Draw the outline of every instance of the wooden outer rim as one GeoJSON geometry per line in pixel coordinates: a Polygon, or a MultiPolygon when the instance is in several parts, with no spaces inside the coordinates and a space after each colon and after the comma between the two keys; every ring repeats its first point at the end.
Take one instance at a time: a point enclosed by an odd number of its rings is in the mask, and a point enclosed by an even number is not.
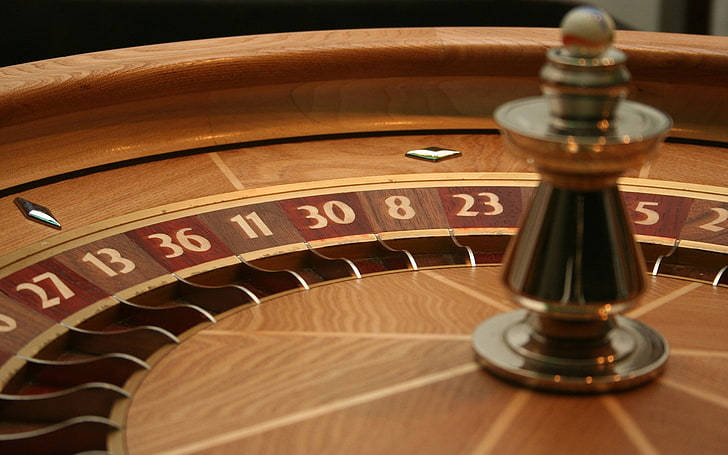
{"type": "MultiPolygon", "coordinates": [[[[15,171],[0,178],[1,189],[80,169],[169,152],[262,140],[360,132],[436,129],[447,123],[447,128],[493,128],[492,109],[507,100],[538,93],[537,69],[543,64],[545,48],[558,44],[558,31],[549,29],[475,28],[437,28],[331,31],[224,38],[114,50],[12,66],[1,70],[0,95],[0,159],[15,171]]],[[[728,58],[725,38],[620,32],[616,43],[630,55],[629,67],[634,76],[633,98],[669,112],[675,118],[674,136],[728,142],[723,126],[728,122],[728,111],[719,107],[705,110],[712,100],[728,93],[728,58]]]]}

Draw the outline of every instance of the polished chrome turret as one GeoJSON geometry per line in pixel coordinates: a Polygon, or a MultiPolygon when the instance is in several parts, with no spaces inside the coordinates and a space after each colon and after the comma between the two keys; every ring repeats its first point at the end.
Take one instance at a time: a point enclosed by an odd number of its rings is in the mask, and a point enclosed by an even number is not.
{"type": "Polygon", "coordinates": [[[504,269],[504,281],[514,301],[526,309],[489,318],[476,329],[472,337],[477,360],[488,370],[501,377],[533,387],[576,392],[600,392],[631,387],[655,377],[662,371],[668,355],[667,343],[658,333],[638,322],[617,315],[635,304],[644,290],[644,265],[615,182],[626,169],[639,166],[659,145],[672,124],[665,114],[648,106],[624,100],[630,76],[622,52],[611,47],[614,23],[602,10],[586,7],[573,10],[562,20],[563,47],[549,50],[541,75],[543,96],[508,102],[494,112],[508,147],[534,165],[543,177],[516,238],[512,243],[504,269]]]}

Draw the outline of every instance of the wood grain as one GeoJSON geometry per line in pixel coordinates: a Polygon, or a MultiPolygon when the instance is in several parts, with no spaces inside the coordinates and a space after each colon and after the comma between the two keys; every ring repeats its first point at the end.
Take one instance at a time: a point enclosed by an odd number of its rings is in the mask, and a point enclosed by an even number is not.
{"type": "MultiPolygon", "coordinates": [[[[639,453],[642,448],[633,437],[636,431],[657,448],[669,451],[671,439],[678,439],[680,451],[715,453],[728,436],[720,424],[728,413],[720,404],[691,397],[667,381],[726,399],[725,389],[728,379],[720,364],[709,365],[710,359],[684,354],[669,365],[664,381],[614,396],[627,417],[616,416],[599,397],[554,395],[528,391],[525,404],[493,435],[491,430],[520,390],[479,371],[459,370],[472,359],[468,335],[483,318],[499,311],[488,299],[511,307],[499,282],[500,267],[477,267],[386,274],[322,286],[271,300],[233,315],[192,337],[154,368],[133,399],[128,421],[127,442],[131,454],[254,453],[480,453],[485,440],[495,453],[549,453],[554,451],[601,453],[639,453]],[[708,410],[694,422],[687,421],[697,405],[708,410]],[[637,427],[624,429],[624,418],[637,423],[637,427]],[[480,300],[470,293],[475,290],[485,295],[480,300]],[[426,379],[441,373],[442,381],[426,379]],[[715,372],[708,378],[700,372],[715,372]]],[[[701,285],[695,291],[703,306],[722,314],[727,290],[701,285]],[[705,300],[705,294],[716,293],[719,299],[705,300]]],[[[656,278],[645,302],[686,286],[686,281],[656,278]]],[[[681,320],[668,303],[641,318],[659,312],[674,321],[681,320]]],[[[712,347],[728,354],[728,347],[712,347]]]]}
{"type": "Polygon", "coordinates": [[[87,306],[109,295],[88,281],[84,278],[54,259],[47,259],[3,278],[0,282],[0,289],[13,299],[26,305],[30,308],[58,322],[86,306],[87,306]],[[36,291],[19,288],[19,286],[29,284],[40,289],[36,291]]]}
{"type": "Polygon", "coordinates": [[[575,453],[586,452],[596,454],[613,454],[617,446],[620,453],[633,454],[641,453],[632,443],[609,412],[601,403],[599,397],[567,397],[536,393],[531,393],[526,406],[514,418],[513,422],[495,445],[494,452],[503,453],[575,453]]]}
{"type": "Polygon", "coordinates": [[[251,335],[243,337],[200,336],[201,344],[190,345],[191,350],[186,353],[187,361],[197,366],[191,371],[176,361],[158,372],[166,375],[196,377],[204,381],[177,381],[172,393],[165,381],[151,382],[148,391],[137,400],[141,405],[130,410],[130,421],[145,422],[144,428],[130,426],[127,433],[130,453],[158,453],[205,440],[211,436],[223,434],[291,413],[311,408],[469,362],[471,357],[467,343],[435,341],[371,340],[365,343],[353,338],[329,339],[289,336],[251,335]],[[413,358],[429,358],[432,362],[403,362],[413,358]],[[146,397],[164,395],[164,404],[146,397]],[[197,425],[185,425],[192,418],[197,425]],[[174,370],[174,363],[183,369],[174,370]],[[170,424],[177,429],[169,432],[170,424]],[[220,368],[222,358],[226,367],[220,368]]]}
{"type": "MultiPolygon", "coordinates": [[[[64,230],[74,229],[115,216],[165,204],[234,190],[233,186],[223,177],[219,170],[207,156],[191,156],[121,168],[75,178],[23,191],[19,196],[49,207],[59,219],[64,230]]],[[[0,217],[0,229],[4,233],[0,238],[0,253],[5,253],[55,234],[46,227],[23,218],[13,203],[14,195],[0,198],[0,211],[9,215],[0,217]]],[[[44,166],[45,161],[27,162],[28,166],[44,166]]]]}
{"type": "Polygon", "coordinates": [[[479,438],[498,417],[498,412],[516,391],[501,387],[483,373],[479,371],[357,406],[353,409],[331,413],[307,420],[297,425],[284,426],[273,430],[206,450],[206,453],[221,454],[244,452],[271,454],[282,453],[300,454],[315,453],[329,454],[346,453],[418,453],[423,454],[468,453],[477,443],[479,438]],[[392,415],[387,412],[394,406],[402,412],[392,415]],[[427,396],[438,396],[439,400],[429,400],[427,396]],[[337,435],[336,442],[332,442],[332,435],[337,435]]]}
{"type": "Polygon", "coordinates": [[[284,212],[274,202],[261,204],[254,204],[243,207],[217,211],[198,215],[199,219],[211,230],[236,254],[288,244],[298,243],[305,241],[296,228],[289,220],[284,212]],[[258,237],[249,237],[232,219],[239,215],[258,237]],[[266,235],[254,222],[247,218],[245,218],[255,213],[269,230],[271,235],[266,235]]]}
{"type": "Polygon", "coordinates": [[[366,208],[376,232],[421,229],[440,229],[449,227],[437,191],[433,189],[398,189],[394,190],[385,190],[368,192],[362,195],[362,202],[366,208]]]}
{"type": "MultiPolygon", "coordinates": [[[[651,443],[662,453],[682,453],[689,452],[711,454],[721,454],[728,443],[728,432],[725,423],[728,418],[728,409],[695,397],[670,387],[657,383],[655,387],[648,387],[636,390],[617,397],[620,404],[640,426],[651,443]],[[695,412],[696,405],[700,407],[700,412],[695,412]]],[[[668,366],[668,378],[670,369],[668,366]]]]}
{"type": "MultiPolygon", "coordinates": [[[[728,320],[728,315],[725,311],[725,303],[728,299],[725,288],[714,288],[710,286],[701,286],[663,305],[658,309],[649,312],[639,317],[640,321],[653,327],[665,336],[673,348],[691,348],[711,350],[728,350],[728,340],[724,335],[728,320]]],[[[665,280],[661,279],[655,281],[642,301],[646,304],[654,297],[666,294],[677,285],[685,286],[689,284],[680,280],[665,280]]]]}
{"type": "Polygon", "coordinates": [[[716,355],[697,356],[690,354],[682,354],[680,350],[675,349],[670,359],[670,366],[667,374],[664,378],[678,383],[688,385],[711,394],[714,394],[725,398],[725,392],[728,388],[728,379],[723,372],[728,371],[728,352],[720,351],[726,354],[723,358],[716,355]]]}
{"type": "Polygon", "coordinates": [[[158,262],[170,271],[175,271],[195,265],[234,255],[227,245],[221,241],[197,217],[191,216],[143,227],[124,234],[142,248],[158,262]],[[187,238],[192,240],[183,240],[187,238]]]}
{"type": "MultiPolygon", "coordinates": [[[[650,163],[648,171],[643,177],[648,178],[689,183],[699,183],[718,186],[726,186],[726,181],[725,175],[728,175],[728,162],[725,158],[726,153],[725,149],[708,145],[700,147],[695,147],[688,144],[668,143],[663,144],[659,151],[650,163]],[[704,174],[699,177],[694,174],[694,170],[704,168],[706,163],[710,164],[710,169],[705,169],[704,174]]],[[[636,176],[639,171],[627,172],[627,175],[636,176]]]]}
{"type": "MultiPolygon", "coordinates": [[[[220,157],[248,188],[258,188],[283,183],[307,182],[342,177],[363,177],[401,173],[418,174],[436,172],[527,172],[532,169],[505,153],[499,136],[471,134],[446,134],[442,135],[410,135],[375,138],[357,138],[271,145],[220,152],[220,157]],[[437,163],[431,163],[404,157],[406,149],[434,145],[462,150],[464,157],[437,163]],[[319,165],[319,159],[327,162],[326,166],[319,165]]],[[[51,208],[60,219],[65,231],[109,218],[160,205],[235,190],[207,154],[131,166],[76,178],[26,191],[21,196],[51,208]]],[[[678,181],[722,185],[727,168],[722,149],[705,146],[666,144],[666,151],[657,160],[670,161],[673,146],[686,153],[699,153],[706,158],[689,166],[676,166],[678,181]]],[[[23,218],[13,203],[14,196],[0,198],[0,210],[9,216],[0,217],[0,228],[5,233],[0,238],[0,255],[20,247],[56,235],[56,231],[23,218]]],[[[658,173],[655,178],[667,178],[658,173]]]]}
{"type": "MultiPolygon", "coordinates": [[[[337,31],[221,39],[119,50],[32,63],[0,70],[0,158],[9,171],[0,175],[0,189],[118,161],[196,148],[205,153],[109,170],[24,190],[21,195],[51,208],[67,230],[150,207],[248,188],[340,178],[440,172],[529,172],[531,168],[505,154],[497,134],[411,134],[419,130],[494,129],[491,112],[504,101],[538,93],[536,76],[547,47],[557,42],[557,31],[477,28],[337,31]],[[464,157],[434,164],[404,158],[406,150],[430,146],[462,150],[464,157]],[[311,136],[408,131],[408,135],[352,138],[317,138],[311,136]],[[275,142],[230,149],[236,144],[270,139],[275,142]]],[[[629,419],[621,419],[599,400],[528,394],[512,420],[499,418],[513,401],[517,390],[474,369],[467,336],[482,319],[512,307],[499,282],[497,267],[388,274],[315,287],[237,313],[172,350],[146,379],[132,403],[127,436],[131,453],[160,453],[164,450],[281,453],[396,451],[405,453],[464,452],[478,450],[488,433],[495,452],[595,451],[594,447],[613,453],[639,449],[634,433],[659,450],[709,453],[726,446],[725,368],[705,360],[726,357],[726,289],[699,285],[680,292],[691,283],[663,278],[655,279],[639,318],[665,334],[672,346],[684,352],[668,368],[664,381],[614,398],[629,419]]],[[[665,110],[675,119],[675,137],[727,141],[728,110],[718,101],[728,97],[726,38],[667,35],[623,32],[616,39],[629,56],[633,98],[665,110]]],[[[715,145],[671,144],[647,167],[633,172],[646,178],[725,186],[726,150],[715,145]]],[[[0,199],[0,254],[49,238],[56,233],[21,218],[10,196],[0,199]]],[[[220,255],[168,265],[173,270],[220,255]]],[[[522,191],[510,206],[528,199],[522,191]]]]}
{"type": "Polygon", "coordinates": [[[0,314],[3,318],[2,325],[3,330],[0,333],[0,362],[4,362],[27,344],[34,338],[56,323],[52,319],[19,303],[11,299],[4,294],[0,294],[0,314]]]}
{"type": "Polygon", "coordinates": [[[366,234],[370,234],[373,230],[368,218],[357,195],[352,193],[342,193],[337,195],[314,196],[281,200],[277,203],[286,214],[288,218],[295,226],[303,238],[308,241],[366,234]]]}
{"type": "Polygon", "coordinates": [[[670,238],[678,238],[684,223],[689,213],[692,201],[687,199],[664,195],[652,194],[624,193],[623,198],[627,213],[634,222],[634,233],[644,235],[658,235],[670,238]],[[658,214],[658,220],[650,220],[649,215],[642,211],[637,210],[640,203],[644,204],[642,208],[658,214]]]}
{"type": "Polygon", "coordinates": [[[451,227],[465,228],[472,227],[517,227],[522,213],[522,197],[520,188],[508,187],[453,187],[439,189],[440,197],[451,227]]]}
{"type": "Polygon", "coordinates": [[[433,172],[483,171],[526,172],[532,169],[506,152],[501,144],[500,136],[488,134],[434,134],[408,135],[381,137],[376,139],[368,138],[331,139],[297,143],[278,144],[248,149],[220,152],[220,157],[248,187],[270,185],[272,181],[303,182],[334,177],[358,177],[400,173],[415,174],[433,172]],[[463,152],[462,157],[434,163],[405,157],[406,151],[429,146],[454,149],[463,152]],[[320,164],[322,160],[327,163],[323,168],[320,164]]]}
{"type": "MultiPolygon", "coordinates": [[[[440,271],[424,271],[420,273],[396,273],[369,278],[365,281],[357,280],[346,281],[333,286],[324,286],[313,288],[308,292],[294,294],[284,299],[277,299],[265,305],[232,315],[215,328],[223,331],[228,324],[232,327],[246,327],[250,330],[352,332],[403,333],[438,333],[469,334],[479,322],[499,311],[491,305],[472,299],[469,295],[446,285],[431,275],[440,275],[440,271]],[[453,305],[448,301],[450,296],[459,304],[453,305]],[[408,317],[403,317],[403,310],[408,317]]],[[[493,283],[494,288],[498,283],[500,270],[493,268],[451,270],[448,276],[467,286],[479,280],[482,286],[486,283],[493,283]]]]}
{"type": "Polygon", "coordinates": [[[680,239],[697,239],[723,245],[728,245],[728,219],[723,215],[728,215],[728,203],[723,202],[699,200],[694,202],[691,207],[691,210],[680,234],[680,239]]]}
{"type": "MultiPolygon", "coordinates": [[[[338,133],[446,128],[493,128],[491,113],[496,106],[507,100],[537,93],[536,77],[547,47],[556,44],[556,30],[520,29],[456,28],[331,31],[230,38],[117,50],[18,65],[4,69],[0,94],[0,118],[6,119],[0,127],[0,158],[15,172],[3,175],[0,188],[97,165],[173,151],[240,142],[338,133]]],[[[714,99],[725,99],[728,59],[724,51],[726,38],[646,34],[622,31],[616,41],[630,56],[635,98],[674,114],[676,136],[723,140],[728,113],[714,99]]]]}
{"type": "Polygon", "coordinates": [[[57,260],[72,270],[81,275],[111,295],[142,282],[153,279],[166,273],[165,269],[140,247],[123,235],[117,235],[98,241],[89,243],[81,247],[67,251],[56,257],[57,260]],[[88,255],[93,255],[115,275],[110,275],[92,263],[84,260],[88,255]],[[114,255],[114,251],[118,252],[118,257],[114,255]]]}

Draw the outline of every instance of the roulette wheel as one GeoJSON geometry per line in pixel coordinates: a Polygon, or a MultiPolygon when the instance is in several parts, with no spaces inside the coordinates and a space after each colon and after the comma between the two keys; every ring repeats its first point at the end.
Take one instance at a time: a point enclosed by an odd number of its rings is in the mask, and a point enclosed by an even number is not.
{"type": "Polygon", "coordinates": [[[649,287],[640,304],[625,314],[660,331],[672,347],[664,375],[640,387],[612,394],[574,395],[537,392],[489,376],[474,359],[470,334],[483,319],[517,308],[500,282],[502,256],[539,181],[533,166],[507,154],[492,113],[504,101],[538,94],[538,74],[546,49],[559,44],[558,30],[471,27],[308,32],[214,39],[107,51],[6,67],[0,85],[2,179],[0,292],[0,447],[4,453],[418,453],[560,452],[722,453],[728,445],[728,335],[728,202],[726,146],[728,58],[726,38],[618,31],[615,43],[629,56],[632,98],[670,113],[674,124],[659,154],[620,179],[620,190],[647,265],[649,287]],[[17,197],[47,208],[63,227],[61,231],[23,218],[17,197]],[[447,160],[412,159],[416,155],[462,153],[447,160]]]}

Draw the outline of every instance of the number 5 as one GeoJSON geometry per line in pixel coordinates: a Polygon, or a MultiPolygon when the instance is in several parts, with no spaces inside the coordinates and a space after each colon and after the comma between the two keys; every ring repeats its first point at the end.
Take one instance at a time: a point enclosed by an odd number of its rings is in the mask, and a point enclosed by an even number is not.
{"type": "Polygon", "coordinates": [[[657,202],[653,202],[639,201],[637,207],[634,209],[638,212],[646,216],[645,218],[639,221],[635,221],[636,224],[647,225],[654,225],[660,220],[659,213],[646,207],[647,206],[657,206],[660,204],[657,202]]]}

